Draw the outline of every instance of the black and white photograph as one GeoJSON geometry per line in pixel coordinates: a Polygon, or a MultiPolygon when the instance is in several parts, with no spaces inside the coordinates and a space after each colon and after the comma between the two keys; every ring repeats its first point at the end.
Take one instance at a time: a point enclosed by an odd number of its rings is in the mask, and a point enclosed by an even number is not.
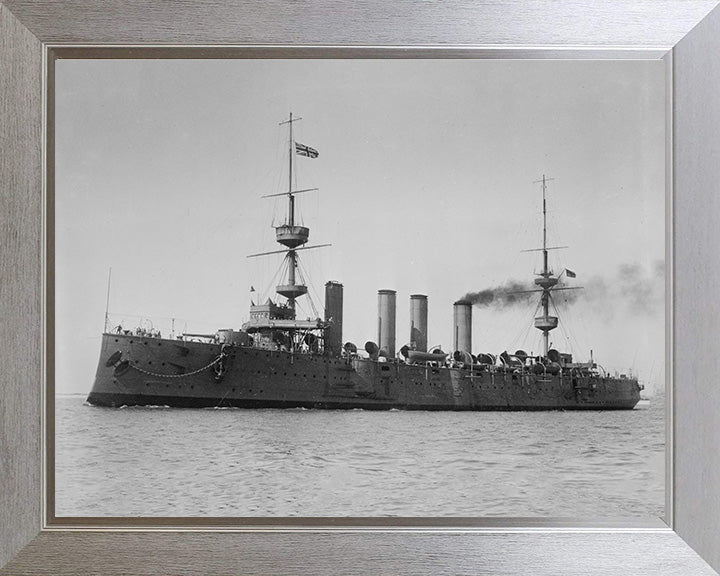
{"type": "Polygon", "coordinates": [[[666,92],[664,64],[660,61],[421,59],[59,59],[55,65],[54,319],[54,514],[62,517],[464,517],[661,518],[665,514],[666,252],[666,92]]]}

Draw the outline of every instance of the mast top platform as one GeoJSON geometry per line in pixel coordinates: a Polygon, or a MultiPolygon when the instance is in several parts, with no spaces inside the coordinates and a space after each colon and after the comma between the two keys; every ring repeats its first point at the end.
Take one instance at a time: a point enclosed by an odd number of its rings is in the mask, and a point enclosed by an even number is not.
{"type": "Polygon", "coordinates": [[[276,233],[276,241],[281,244],[291,249],[296,248],[307,243],[309,239],[309,228],[302,226],[291,226],[286,224],[275,227],[276,233]]]}

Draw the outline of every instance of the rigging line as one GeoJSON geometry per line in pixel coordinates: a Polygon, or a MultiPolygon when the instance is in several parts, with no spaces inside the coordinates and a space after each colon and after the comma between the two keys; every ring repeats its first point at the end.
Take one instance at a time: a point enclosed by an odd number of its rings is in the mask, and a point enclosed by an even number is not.
{"type": "MultiPolygon", "coordinates": [[[[257,296],[258,300],[255,304],[261,305],[266,299],[269,291],[274,282],[275,278],[277,274],[277,269],[274,276],[270,277],[269,283],[262,284],[257,292],[257,296]]],[[[270,275],[264,274],[260,277],[268,278],[270,275]]],[[[262,267],[265,268],[265,266],[262,267]]]]}
{"type": "MultiPolygon", "coordinates": [[[[296,213],[295,211],[296,216],[295,217],[296,221],[299,225],[304,226],[304,212],[303,205],[304,207],[305,198],[300,197],[296,195],[295,198],[295,207],[296,213]]],[[[298,185],[295,181],[295,188],[297,189],[298,185]]]]}
{"type": "MultiPolygon", "coordinates": [[[[509,340],[509,344],[511,348],[522,344],[525,337],[527,331],[528,321],[524,320],[527,314],[527,310],[523,315],[523,321],[518,322],[518,326],[513,337],[509,340]]],[[[532,322],[532,318],[530,318],[529,322],[532,322]]]]}
{"type": "MultiPolygon", "coordinates": [[[[573,353],[575,352],[573,345],[573,339],[571,331],[569,322],[564,321],[559,323],[559,327],[564,337],[570,352],[573,353]]],[[[559,303],[554,300],[552,302],[553,309],[555,313],[558,317],[568,318],[569,314],[568,316],[561,300],[559,303]],[[563,310],[561,313],[561,309],[563,310]]]]}
{"type": "Polygon", "coordinates": [[[256,183],[248,188],[251,190],[262,190],[266,192],[269,190],[274,190],[276,187],[276,179],[279,180],[278,172],[275,167],[278,161],[279,152],[276,148],[276,156],[271,165],[268,165],[265,171],[256,179],[256,183]]]}
{"type": "MultiPolygon", "coordinates": [[[[582,306],[580,309],[579,316],[575,316],[574,308],[570,302],[566,299],[561,301],[563,307],[564,313],[568,320],[569,327],[570,329],[570,325],[578,325],[578,322],[582,323],[582,329],[586,337],[587,333],[587,329],[582,312],[582,306]]],[[[572,330],[570,330],[572,336],[578,346],[579,350],[585,349],[572,330]]],[[[587,292],[581,293],[587,298],[587,292]]],[[[583,345],[586,342],[582,342],[583,345]]]]}
{"type": "MultiPolygon", "coordinates": [[[[583,330],[584,339],[579,339],[570,326],[569,327],[572,337],[578,348],[578,353],[589,348],[589,346],[586,346],[587,342],[587,328],[584,322],[584,317],[580,314],[583,330]]],[[[575,314],[572,306],[570,303],[566,303],[566,314],[568,317],[568,321],[572,327],[576,325],[575,314]]]]}
{"type": "Polygon", "coordinates": [[[295,264],[296,268],[297,276],[301,283],[307,287],[307,282],[304,276],[303,271],[303,270],[300,259],[296,257],[295,264]]]}
{"type": "Polygon", "coordinates": [[[257,304],[262,304],[262,302],[268,298],[273,285],[275,285],[279,277],[282,277],[282,273],[285,267],[286,263],[286,259],[283,259],[283,261],[280,265],[271,279],[269,284],[260,294],[260,300],[257,304]]]}
{"type": "MultiPolygon", "coordinates": [[[[289,153],[295,155],[295,162],[293,162],[294,171],[293,175],[295,180],[292,183],[296,190],[298,186],[298,174],[301,163],[296,160],[298,160],[294,144],[297,142],[297,133],[294,136],[293,140],[290,144],[289,153]]],[[[301,132],[299,125],[298,127],[294,129],[296,132],[301,132]]],[[[300,136],[302,140],[302,135],[300,135],[300,136]]]]}
{"type": "MultiPolygon", "coordinates": [[[[319,318],[319,315],[310,291],[315,292],[314,288],[311,283],[306,280],[306,272],[303,264],[298,260],[298,272],[300,276],[301,280],[309,289],[307,294],[309,303],[313,314],[315,318],[319,318]]],[[[316,294],[319,302],[319,295],[316,294]]]]}
{"type": "MultiPolygon", "coordinates": [[[[268,186],[270,190],[277,190],[280,181],[281,175],[279,171],[275,169],[279,158],[280,152],[279,144],[282,130],[278,127],[276,130],[275,153],[275,159],[259,177],[255,178],[256,184],[248,189],[252,191],[258,189],[267,191],[265,187],[268,186]]],[[[229,219],[235,217],[232,213],[227,217],[221,223],[211,235],[211,237],[215,235],[218,229],[222,227],[229,219]]],[[[275,220],[276,210],[276,206],[272,204],[271,211],[273,226],[275,220]]]]}
{"type": "MultiPolygon", "coordinates": [[[[534,326],[534,317],[541,311],[542,307],[542,302],[538,301],[532,314],[528,322],[524,338],[525,341],[534,326]]],[[[538,349],[538,353],[541,348],[542,342],[542,335],[540,332],[535,340],[536,344],[536,349],[538,349]]]]}
{"type": "MultiPolygon", "coordinates": [[[[320,314],[318,313],[318,309],[316,308],[315,303],[312,297],[311,296],[310,300],[314,315],[317,318],[321,318],[320,314]]],[[[320,296],[311,284],[310,285],[310,289],[315,295],[319,304],[321,300],[320,296]]],[[[323,308],[323,313],[324,311],[324,305],[323,308]]]]}
{"type": "MultiPolygon", "coordinates": [[[[283,134],[283,129],[278,124],[276,127],[276,131],[275,154],[275,158],[276,164],[280,154],[281,146],[281,141],[283,134]]],[[[282,149],[284,150],[284,146],[282,149]]]]}
{"type": "Polygon", "coordinates": [[[306,293],[307,299],[310,307],[310,311],[317,319],[317,312],[312,296],[311,291],[312,287],[307,280],[303,265],[302,265],[298,259],[297,263],[297,267],[298,275],[301,281],[308,289],[306,293]]]}
{"type": "Polygon", "coordinates": [[[512,344],[518,343],[518,346],[524,346],[531,328],[533,327],[534,322],[534,318],[537,312],[541,305],[541,301],[538,301],[535,306],[527,322],[522,323],[521,326],[520,331],[516,337],[512,342],[512,344]],[[522,334],[522,337],[519,335],[522,334]]]}
{"type": "Polygon", "coordinates": [[[296,305],[301,312],[300,316],[306,316],[309,320],[313,320],[318,318],[317,312],[314,305],[312,298],[309,293],[306,293],[307,299],[296,302],[296,305]]]}
{"type": "MultiPolygon", "coordinates": [[[[278,134],[276,144],[276,155],[274,163],[275,167],[278,165],[278,161],[282,161],[284,166],[288,163],[286,161],[287,159],[288,149],[283,144],[282,149],[282,158],[280,151],[281,133],[282,129],[278,128],[278,134]]],[[[277,192],[281,188],[282,184],[281,183],[283,174],[283,170],[276,170],[275,173],[275,181],[273,186],[273,190],[277,192]]]]}
{"type": "Polygon", "coordinates": [[[530,318],[530,320],[527,324],[527,326],[522,342],[524,343],[526,340],[530,331],[534,324],[534,318],[541,306],[541,302],[539,300],[530,318]]]}
{"type": "MultiPolygon", "coordinates": [[[[572,343],[570,337],[570,335],[564,322],[559,324],[560,329],[565,338],[565,339],[570,346],[572,351],[572,343]]],[[[561,316],[560,312],[554,299],[549,300],[555,313],[559,318],[561,316]]]]}
{"type": "Polygon", "coordinates": [[[585,335],[589,334],[587,326],[585,319],[585,317],[581,309],[580,316],[580,322],[582,323],[582,327],[585,335]]]}
{"type": "Polygon", "coordinates": [[[519,323],[519,328],[515,336],[511,341],[513,345],[517,343],[524,344],[526,338],[530,328],[534,321],[534,317],[540,305],[538,300],[533,307],[533,301],[528,298],[526,302],[527,307],[525,312],[531,311],[530,317],[525,321],[519,323]]]}
{"type": "Polygon", "coordinates": [[[563,324],[566,328],[572,341],[575,344],[577,352],[578,353],[585,349],[581,344],[577,337],[572,329],[572,325],[575,323],[574,316],[571,311],[572,307],[567,301],[561,301],[560,305],[563,311],[563,316],[567,318],[567,322],[563,324]]]}
{"type": "MultiPolygon", "coordinates": [[[[561,330],[565,336],[566,340],[571,348],[571,352],[574,352],[573,348],[573,344],[574,336],[571,329],[569,322],[560,322],[559,325],[561,330]]],[[[559,308],[558,303],[553,300],[552,304],[556,314],[559,317],[567,316],[565,312],[561,313],[559,308]]]]}

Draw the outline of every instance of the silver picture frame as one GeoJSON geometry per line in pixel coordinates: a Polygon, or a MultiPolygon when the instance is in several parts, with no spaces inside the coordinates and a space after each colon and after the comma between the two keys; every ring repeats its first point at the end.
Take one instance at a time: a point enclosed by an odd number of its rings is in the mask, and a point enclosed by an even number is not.
{"type": "Polygon", "coordinates": [[[0,574],[171,573],[282,573],[286,574],[445,573],[523,574],[532,565],[534,573],[711,574],[720,566],[720,390],[712,384],[720,345],[713,336],[720,309],[714,298],[720,279],[713,257],[720,234],[713,221],[719,168],[716,155],[720,133],[720,57],[720,12],[715,1],[620,2],[599,6],[589,1],[563,5],[549,1],[454,4],[408,2],[396,5],[310,2],[301,6],[274,2],[257,5],[218,2],[117,4],[109,1],[37,3],[11,0],[0,2],[0,135],[4,157],[0,163],[0,264],[2,325],[0,395],[0,574]],[[259,58],[273,49],[300,57],[348,53],[356,57],[402,57],[452,51],[456,57],[665,59],[668,80],[668,118],[667,289],[668,427],[667,524],[635,521],[488,519],[426,519],[373,521],[329,518],[288,524],[164,525],[135,523],[58,525],[48,514],[48,483],[44,463],[52,448],[51,419],[44,383],[54,357],[45,353],[46,297],[44,250],[46,210],[52,212],[52,199],[43,195],[50,181],[52,129],[47,117],[48,71],[58,50],[102,50],[108,45],[147,49],[149,44],[180,58],[184,47],[211,52],[218,45],[256,51],[259,58]]]}

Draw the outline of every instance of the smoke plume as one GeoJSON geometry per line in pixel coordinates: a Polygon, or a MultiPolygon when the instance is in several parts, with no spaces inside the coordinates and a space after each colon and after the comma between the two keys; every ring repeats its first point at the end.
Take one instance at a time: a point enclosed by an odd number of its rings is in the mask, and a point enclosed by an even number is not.
{"type": "Polygon", "coordinates": [[[511,307],[515,305],[526,303],[533,294],[528,294],[527,291],[533,289],[533,286],[517,281],[510,281],[503,285],[485,289],[477,292],[469,292],[461,299],[467,301],[478,307],[491,307],[499,309],[511,307]]]}
{"type": "MultiPolygon", "coordinates": [[[[607,314],[611,314],[613,309],[623,309],[627,312],[640,316],[650,316],[660,314],[664,311],[665,283],[665,266],[663,261],[655,261],[649,269],[638,263],[622,263],[613,274],[583,278],[581,270],[577,279],[569,279],[563,276],[559,284],[553,291],[553,298],[556,303],[582,303],[595,307],[607,314]],[[572,288],[580,286],[583,288],[574,290],[559,290],[559,288],[572,288]]],[[[530,299],[535,302],[540,293],[526,293],[539,288],[527,282],[510,281],[502,285],[466,293],[462,299],[469,301],[477,307],[500,309],[526,305],[530,299]]]]}

